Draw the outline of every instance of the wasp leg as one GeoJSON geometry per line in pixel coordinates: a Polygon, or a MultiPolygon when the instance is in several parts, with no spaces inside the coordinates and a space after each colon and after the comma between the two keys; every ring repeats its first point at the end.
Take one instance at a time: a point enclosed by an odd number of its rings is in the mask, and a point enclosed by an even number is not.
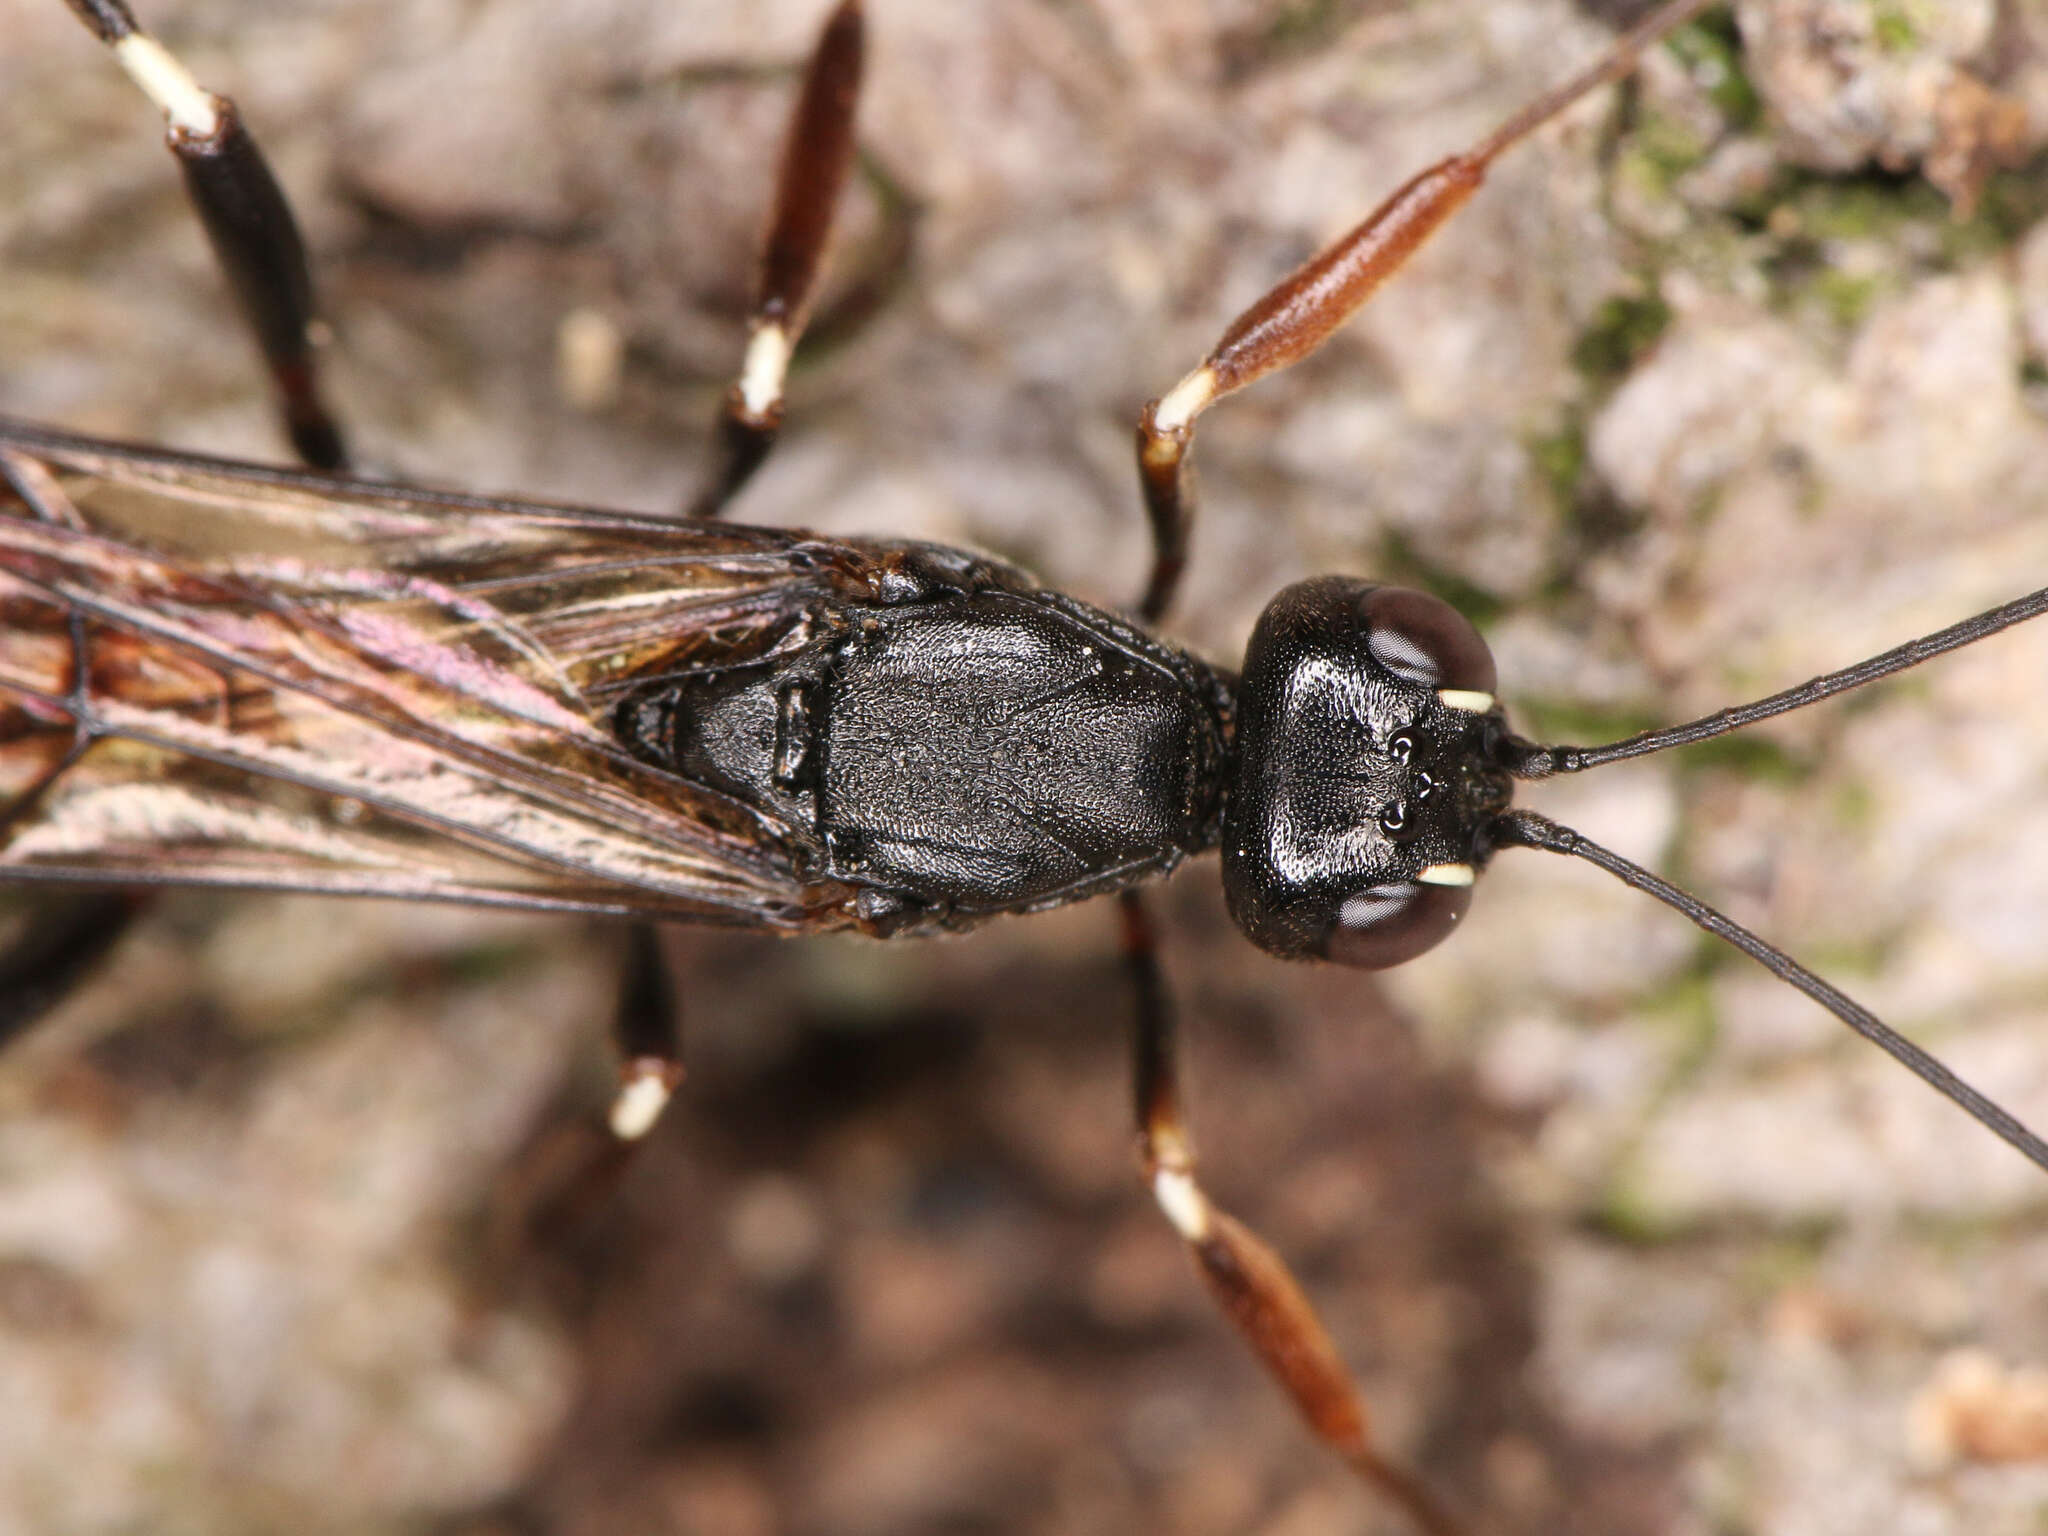
{"type": "Polygon", "coordinates": [[[168,146],[178,160],[190,198],[273,377],[287,433],[298,456],[314,469],[344,469],[348,459],[339,429],[321,400],[313,346],[324,330],[317,318],[305,247],[287,200],[232,101],[203,89],[172,54],[139,27],[124,0],[68,0],[73,10],[166,117],[168,146]]]}
{"type": "Polygon", "coordinates": [[[603,1128],[579,1113],[553,1119],[507,1168],[493,1199],[488,1248],[509,1269],[589,1229],[593,1216],[604,1213],[684,1075],[677,998],[654,923],[634,923],[626,929],[626,952],[611,1032],[621,1059],[620,1083],[603,1128]]]}
{"type": "Polygon", "coordinates": [[[589,1230],[592,1218],[606,1210],[684,1076],[679,1004],[657,924],[637,922],[627,925],[619,991],[610,1027],[620,1062],[619,1084],[602,1128],[581,1112],[553,1116],[504,1171],[491,1203],[487,1249],[506,1269],[519,1267],[543,1251],[589,1230]]]}
{"type": "Polygon", "coordinates": [[[660,947],[660,929],[652,923],[635,923],[628,930],[628,954],[613,1026],[614,1038],[621,1060],[621,1081],[608,1118],[611,1133],[621,1142],[636,1142],[651,1130],[684,1077],[679,1009],[670,971],[660,947]]]}
{"type": "Polygon", "coordinates": [[[1711,0],[1666,0],[1586,69],[1533,102],[1471,149],[1448,157],[1405,183],[1357,226],[1270,289],[1231,324],[1205,361],[1144,410],[1136,436],[1139,475],[1155,548],[1154,563],[1137,611],[1146,622],[1157,622],[1170,609],[1184,567],[1195,500],[1184,465],[1193,442],[1193,421],[1207,406],[1264,376],[1300,361],[1316,350],[1477,191],[1491,165],[1501,154],[1588,92],[1627,73],[1647,47],[1701,11],[1711,0]]]}
{"type": "Polygon", "coordinates": [[[746,353],[739,378],[726,395],[718,426],[718,467],[687,510],[692,519],[715,519],[765,459],[781,427],[784,385],[791,354],[806,324],[854,153],[853,127],[863,65],[864,23],[860,0],[842,0],[826,24],[808,64],[783,144],[771,224],[761,261],[746,353]]]}
{"type": "Polygon", "coordinates": [[[1450,1536],[1462,1529],[1411,1474],[1387,1460],[1372,1443],[1367,1415],[1355,1383],[1317,1314],[1287,1265],[1259,1236],[1213,1203],[1198,1180],[1191,1137],[1183,1117],[1178,1081],[1174,1022],[1159,969],[1155,931],[1141,894],[1122,894],[1123,952],[1135,991],[1134,1092],[1141,1162],[1154,1198],[1181,1237],[1212,1296],[1318,1437],[1430,1536],[1450,1536]]]}

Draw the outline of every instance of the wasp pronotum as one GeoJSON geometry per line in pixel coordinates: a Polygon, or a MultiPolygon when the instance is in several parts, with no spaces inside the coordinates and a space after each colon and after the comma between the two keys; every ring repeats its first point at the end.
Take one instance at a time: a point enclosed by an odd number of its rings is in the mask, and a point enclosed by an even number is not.
{"type": "MultiPolygon", "coordinates": [[[[441,1519],[460,1529],[1366,1529],[1380,1519],[1221,1338],[1128,1172],[1117,959],[1102,911],[1085,905],[931,946],[680,936],[694,1079],[623,1188],[539,1260],[494,1248],[483,1213],[547,1177],[550,1123],[599,1096],[590,1021],[609,1008],[611,941],[588,925],[369,905],[192,897],[165,903],[92,985],[0,1065],[0,1329],[9,1360],[0,1508],[28,1528],[362,1529],[441,1519]]],[[[1219,411],[1203,437],[1204,517],[1175,633],[1228,658],[1273,590],[1312,571],[1355,569],[1437,588],[1480,617],[1514,705],[1591,740],[1790,684],[2013,596],[2048,568],[2039,387],[2048,283],[2026,113],[2040,22],[2017,9],[1783,1],[1716,15],[1502,163],[1472,206],[1322,354],[1219,411]]],[[[1590,871],[1520,857],[1497,869],[1456,941],[1384,981],[1273,964],[1236,940],[1203,871],[1168,892],[1167,971],[1185,1010],[1212,1182],[1293,1260],[1364,1382],[1386,1440],[1481,1521],[1522,1530],[2020,1528],[2039,1499],[2039,1191],[2025,1164],[1792,994],[1590,871]]],[[[1246,301],[1412,170],[1476,137],[1600,48],[1608,19],[1560,2],[1267,7],[876,4],[854,198],[785,441],[737,510],[742,520],[937,538],[1007,553],[1061,588],[1115,603],[1144,566],[1129,424],[1246,301]]],[[[334,328],[332,386],[364,462],[407,478],[634,507],[672,506],[705,461],[703,423],[732,366],[776,133],[820,8],[618,3],[592,7],[152,7],[144,20],[256,124],[306,224],[334,328]]],[[[1541,806],[1684,878],[1836,977],[2037,1123],[2048,770],[2028,728],[2048,638],[2024,627],[1877,691],[1779,721],[1754,745],[1648,763],[1535,796],[1541,806]]],[[[0,35],[0,409],[81,430],[276,459],[260,376],[165,164],[151,115],[53,0],[7,0],[0,35]]]]}

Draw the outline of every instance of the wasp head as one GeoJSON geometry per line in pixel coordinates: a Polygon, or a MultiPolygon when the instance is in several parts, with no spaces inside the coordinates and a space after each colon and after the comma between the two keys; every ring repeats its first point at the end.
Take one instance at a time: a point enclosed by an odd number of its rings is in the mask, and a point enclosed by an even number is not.
{"type": "Polygon", "coordinates": [[[1417,591],[1325,576],[1288,587],[1267,606],[1248,646],[1240,694],[1236,771],[1226,804],[1222,845],[1223,880],[1232,916],[1256,943],[1284,957],[1316,957],[1374,970],[1400,963],[1445,938],[1469,906],[1473,878],[1486,857],[1484,827],[1508,803],[1509,783],[1495,749],[1504,735],[1493,658],[1473,626],[1446,603],[1417,591]]]}

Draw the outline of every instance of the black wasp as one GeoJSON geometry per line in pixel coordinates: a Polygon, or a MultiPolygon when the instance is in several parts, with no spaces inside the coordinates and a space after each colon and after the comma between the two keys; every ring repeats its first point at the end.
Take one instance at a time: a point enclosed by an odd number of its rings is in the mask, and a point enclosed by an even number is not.
{"type": "MultiPolygon", "coordinates": [[[[1115,894],[1138,998],[1134,1050],[1139,1129],[1151,1188],[1224,1308],[1320,1436],[1430,1530],[1458,1527],[1375,1447],[1346,1369],[1282,1261],[1203,1192],[1182,1116],[1169,1015],[1140,886],[1213,849],[1235,921],[1269,952],[1374,970],[1399,964],[1451,936],[1495,852],[1525,846],[1588,859],[1746,951],[2047,1167],[2048,1146],[1833,987],[1688,894],[1511,800],[1514,786],[1709,738],[1895,673],[2042,612],[2044,590],[1771,698],[1599,747],[1540,746],[1510,728],[1487,645],[1455,608],[1423,592],[1335,575],[1293,584],[1268,604],[1237,673],[1210,665],[1154,634],[1179,585],[1192,513],[1188,460],[1197,416],[1222,397],[1310,354],[1476,192],[1497,157],[1704,8],[1704,0],[1663,4],[1588,69],[1400,188],[1374,214],[1247,309],[1201,365],[1143,412],[1136,453],[1156,558],[1129,617],[1073,600],[991,557],[906,541],[829,539],[718,521],[776,440],[784,385],[850,169],[864,43],[859,0],[834,10],[811,61],[785,147],[745,363],[721,420],[721,463],[683,522],[402,488],[348,476],[348,445],[320,396],[311,283],[289,209],[232,104],[206,91],[113,0],[77,0],[73,7],[164,112],[189,192],[267,358],[304,473],[268,470],[0,422],[0,877],[50,888],[194,885],[415,898],[806,933],[850,928],[879,938],[962,930],[994,916],[1115,894]]],[[[618,1025],[627,1070],[612,1122],[623,1139],[648,1130],[681,1075],[680,1050],[649,943],[618,1025]]],[[[18,1022],[119,932],[115,906],[54,900],[11,963],[18,1022]]]]}

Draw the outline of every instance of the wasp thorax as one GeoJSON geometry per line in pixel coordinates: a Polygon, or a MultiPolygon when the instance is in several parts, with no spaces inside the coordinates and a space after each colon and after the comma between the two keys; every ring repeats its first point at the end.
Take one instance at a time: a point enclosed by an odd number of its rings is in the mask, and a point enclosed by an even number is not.
{"type": "Polygon", "coordinates": [[[1237,767],[1226,805],[1222,853],[1225,891],[1235,920],[1261,946],[1284,956],[1314,956],[1368,969],[1395,965],[1431,947],[1450,932],[1469,905],[1472,880],[1484,856],[1479,829],[1506,804],[1510,785],[1489,751],[1501,733],[1494,662],[1477,630],[1450,606],[1422,592],[1327,576],[1288,587],[1265,609],[1248,647],[1240,694],[1237,767]]]}

